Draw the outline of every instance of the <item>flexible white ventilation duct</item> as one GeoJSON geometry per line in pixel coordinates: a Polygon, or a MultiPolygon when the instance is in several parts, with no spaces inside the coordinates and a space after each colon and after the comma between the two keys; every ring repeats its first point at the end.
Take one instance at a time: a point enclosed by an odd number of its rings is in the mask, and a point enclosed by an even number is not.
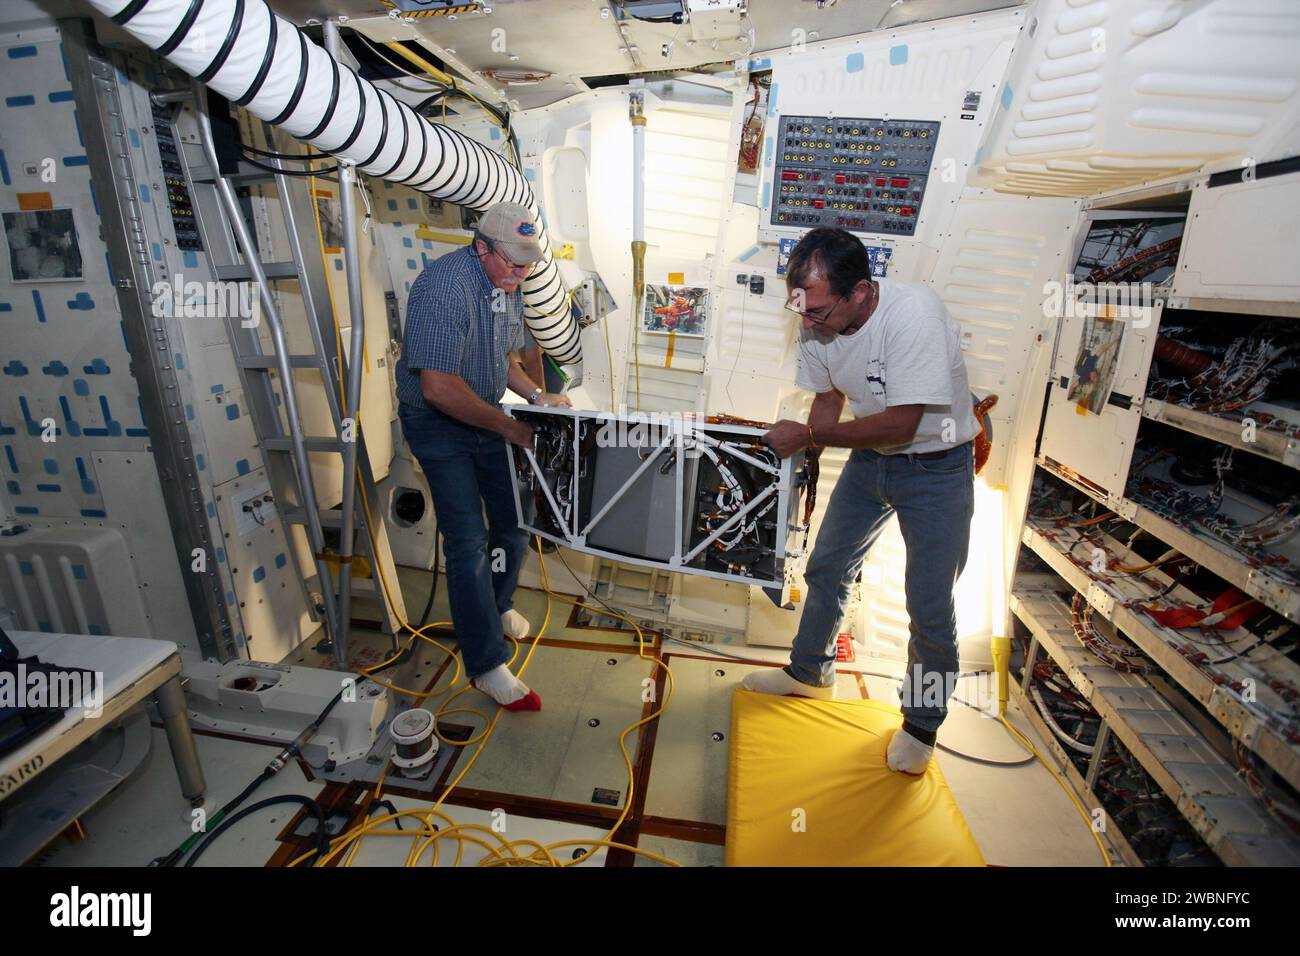
{"type": "MultiPolygon", "coordinates": [[[[362,172],[423,191],[443,200],[481,210],[501,201],[517,202],[538,213],[537,201],[525,177],[502,157],[461,133],[425,121],[414,110],[335,60],[288,21],[275,15],[262,0],[89,0],[93,6],[172,63],[239,106],[325,152],[355,163],[362,172]]],[[[568,308],[566,295],[544,226],[540,236],[544,257],[523,284],[525,319],[537,343],[563,365],[581,361],[579,329],[568,308]]]]}

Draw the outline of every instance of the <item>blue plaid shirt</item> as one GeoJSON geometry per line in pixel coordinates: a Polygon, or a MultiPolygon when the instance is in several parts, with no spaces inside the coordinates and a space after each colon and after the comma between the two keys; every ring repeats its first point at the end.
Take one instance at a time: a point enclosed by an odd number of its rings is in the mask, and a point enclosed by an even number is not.
{"type": "Polygon", "coordinates": [[[428,409],[420,385],[420,369],[428,369],[460,376],[481,399],[494,406],[499,404],[508,386],[509,353],[524,347],[525,335],[522,314],[522,293],[504,293],[493,286],[472,246],[440,256],[426,267],[412,285],[409,296],[402,353],[395,372],[398,401],[416,410],[428,409]]]}

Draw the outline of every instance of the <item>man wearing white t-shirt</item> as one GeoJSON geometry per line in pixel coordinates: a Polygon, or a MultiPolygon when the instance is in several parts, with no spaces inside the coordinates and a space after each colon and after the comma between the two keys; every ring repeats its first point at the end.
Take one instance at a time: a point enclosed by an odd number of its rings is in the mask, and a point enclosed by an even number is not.
{"type": "Polygon", "coordinates": [[[966,562],[974,500],[973,439],[979,431],[960,345],[960,330],[937,295],[926,285],[871,279],[868,255],[860,240],[844,230],[821,228],[808,232],[792,252],[787,268],[788,308],[802,317],[796,384],[816,394],[807,423],[781,420],[763,438],[783,458],[803,449],[816,456],[825,447],[853,449],[829,502],[805,575],[808,593],[788,667],[753,673],[742,684],[749,690],[826,699],[834,698],[836,638],[850,591],[865,557],[892,515],[897,515],[907,553],[905,590],[910,627],[907,670],[901,694],[904,723],[888,744],[889,768],[911,774],[924,774],[958,669],[953,587],[966,562]],[[854,418],[840,422],[846,400],[854,418]]]}

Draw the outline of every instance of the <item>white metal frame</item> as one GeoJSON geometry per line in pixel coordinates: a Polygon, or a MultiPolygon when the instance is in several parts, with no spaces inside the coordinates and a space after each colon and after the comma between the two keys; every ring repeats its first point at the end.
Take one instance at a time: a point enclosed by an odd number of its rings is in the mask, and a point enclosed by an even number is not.
{"type": "Polygon", "coordinates": [[[589,420],[598,427],[634,428],[639,425],[657,428],[664,436],[636,470],[603,503],[593,505],[594,513],[584,524],[577,484],[579,468],[572,468],[572,521],[566,521],[532,449],[509,445],[512,461],[511,478],[520,528],[574,550],[622,562],[757,586],[784,589],[792,578],[797,558],[804,554],[804,545],[790,547],[790,535],[808,533],[801,514],[791,515],[791,509],[800,505],[802,498],[795,486],[795,476],[802,463],[802,454],[783,459],[776,468],[728,445],[727,439],[754,439],[765,433],[760,427],[705,422],[687,417],[630,413],[619,415],[603,412],[515,404],[504,409],[513,416],[522,411],[571,418],[575,447],[581,420],[589,420]],[[588,536],[646,471],[670,448],[674,453],[675,529],[673,554],[665,561],[632,556],[589,545],[588,536]],[[761,468],[772,476],[773,483],[756,495],[736,514],[697,545],[688,548],[689,532],[684,523],[684,506],[695,487],[687,488],[687,455],[698,455],[697,445],[761,468]],[[775,545],[776,575],[771,578],[754,577],[691,567],[689,563],[718,538],[775,495],[778,521],[784,521],[784,534],[779,525],[775,545]],[[518,472],[518,458],[520,454],[540,483],[556,524],[565,532],[562,538],[525,521],[518,472]]]}

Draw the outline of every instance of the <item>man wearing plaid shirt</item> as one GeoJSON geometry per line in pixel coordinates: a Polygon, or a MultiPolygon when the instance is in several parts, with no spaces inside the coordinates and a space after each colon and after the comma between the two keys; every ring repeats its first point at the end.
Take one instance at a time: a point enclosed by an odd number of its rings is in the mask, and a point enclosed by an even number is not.
{"type": "Polygon", "coordinates": [[[519,639],[529,632],[529,622],[512,607],[527,536],[518,528],[505,441],[531,448],[533,428],[504,414],[499,404],[507,388],[536,405],[570,405],[565,396],[548,393],[527,375],[522,359],[525,340],[521,283],[542,256],[535,216],[524,206],[503,202],[486,210],[470,245],[431,262],[411,286],[402,352],[396,371],[399,414],[405,438],[428,478],[438,528],[443,536],[451,614],[467,673],[474,685],[510,710],[540,710],[541,699],[507,668],[512,652],[503,634],[519,639]]]}

